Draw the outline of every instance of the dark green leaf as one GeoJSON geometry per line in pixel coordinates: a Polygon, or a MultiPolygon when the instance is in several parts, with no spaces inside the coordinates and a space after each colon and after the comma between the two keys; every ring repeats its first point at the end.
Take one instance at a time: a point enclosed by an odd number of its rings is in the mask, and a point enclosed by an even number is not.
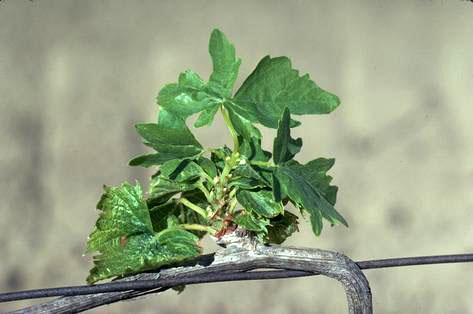
{"type": "Polygon", "coordinates": [[[242,162],[232,171],[232,175],[235,177],[244,177],[254,179],[258,181],[265,182],[265,179],[247,162],[242,162]]]}
{"type": "Polygon", "coordinates": [[[151,206],[155,206],[162,203],[166,202],[172,196],[181,192],[195,189],[194,184],[190,183],[180,183],[172,180],[161,175],[155,177],[150,181],[149,194],[149,198],[148,202],[151,206]]]}
{"type": "Polygon", "coordinates": [[[149,166],[153,163],[158,163],[160,164],[170,160],[196,156],[202,152],[202,147],[187,127],[181,128],[172,128],[164,126],[160,124],[146,123],[148,124],[137,124],[136,128],[138,132],[143,138],[145,144],[155,149],[159,154],[141,156],[134,159],[129,163],[132,165],[143,164],[149,166]]]}
{"type": "Polygon", "coordinates": [[[335,159],[318,158],[302,165],[296,162],[291,163],[291,168],[296,171],[302,176],[325,197],[330,204],[334,205],[336,201],[336,196],[338,189],[336,186],[331,186],[332,176],[327,175],[327,171],[334,165],[335,159]]]}
{"type": "Polygon", "coordinates": [[[284,213],[277,216],[271,219],[270,220],[270,225],[268,228],[268,233],[266,238],[266,242],[270,243],[279,244],[283,243],[285,240],[295,232],[298,231],[298,217],[290,212],[285,211],[284,213]]]}
{"type": "Polygon", "coordinates": [[[180,286],[175,286],[171,288],[171,289],[176,291],[178,295],[182,293],[185,290],[186,286],[184,285],[178,285],[180,286]]]}
{"type": "Polygon", "coordinates": [[[212,178],[216,177],[218,175],[216,165],[209,159],[204,157],[200,157],[197,161],[197,162],[204,171],[212,178]]]}
{"type": "Polygon", "coordinates": [[[225,162],[225,158],[230,157],[232,153],[232,152],[228,147],[224,146],[225,147],[213,149],[211,153],[211,160],[216,166],[220,171],[224,168],[225,162]]]}
{"type": "Polygon", "coordinates": [[[320,191],[318,191],[316,187],[312,186],[308,180],[304,176],[300,174],[300,168],[293,168],[290,166],[279,166],[275,171],[275,175],[281,187],[282,192],[288,196],[295,203],[300,205],[310,213],[313,230],[316,235],[320,234],[321,228],[321,216],[329,220],[331,224],[341,223],[347,226],[347,222],[345,220],[322,195],[320,191]]]}
{"type": "MultiPolygon", "coordinates": [[[[175,224],[196,224],[207,225],[208,221],[191,209],[178,203],[178,199],[171,199],[166,202],[155,206],[150,209],[150,216],[154,231],[158,232],[169,227],[169,217],[174,217],[175,224]]],[[[198,189],[182,192],[182,196],[194,204],[203,208],[207,207],[209,205],[204,194],[198,189]]],[[[201,238],[206,233],[191,231],[201,238]]]]}
{"type": "Polygon", "coordinates": [[[289,108],[292,114],[300,115],[307,114],[320,114],[329,113],[337,107],[340,102],[338,97],[320,88],[310,79],[308,74],[299,77],[299,72],[292,68],[290,60],[286,57],[281,57],[271,58],[267,55],[258,64],[256,68],[252,73],[245,81],[235,95],[235,102],[241,106],[247,108],[251,113],[243,117],[254,122],[256,120],[260,123],[268,127],[277,128],[277,123],[285,107],[289,108]]]}
{"type": "Polygon", "coordinates": [[[159,232],[167,228],[168,224],[167,219],[170,215],[175,215],[178,213],[177,202],[174,198],[165,203],[155,206],[150,209],[150,217],[153,227],[154,232],[159,232]]]}
{"type": "Polygon", "coordinates": [[[224,97],[230,97],[232,93],[232,89],[238,74],[238,72],[241,61],[235,54],[235,48],[228,40],[224,34],[219,29],[214,29],[211,35],[209,43],[209,52],[211,56],[213,65],[213,71],[209,79],[209,88],[224,97]]]}
{"type": "Polygon", "coordinates": [[[250,165],[246,160],[242,160],[242,162],[231,172],[232,178],[229,183],[229,186],[235,186],[241,189],[246,189],[250,190],[258,188],[271,188],[272,184],[271,185],[270,174],[268,180],[268,171],[264,170],[259,167],[250,165]]]}
{"type": "Polygon", "coordinates": [[[291,138],[290,131],[290,110],[286,107],[280,120],[279,121],[276,138],[274,139],[273,152],[273,159],[276,164],[279,164],[290,160],[301,150],[302,144],[302,139],[300,138],[295,139],[291,138]]]}
{"type": "Polygon", "coordinates": [[[191,180],[200,177],[203,173],[203,169],[195,162],[188,159],[182,160],[172,160],[167,162],[161,166],[160,170],[162,175],[168,178],[177,182],[183,182],[191,180]]]}
{"type": "Polygon", "coordinates": [[[251,123],[251,121],[242,116],[232,109],[234,108],[230,106],[226,106],[228,111],[231,122],[237,133],[245,139],[250,140],[253,138],[260,139],[261,135],[260,131],[251,123]]]}
{"type": "Polygon", "coordinates": [[[159,150],[162,147],[167,148],[169,147],[165,145],[174,146],[193,146],[197,148],[202,148],[201,144],[198,142],[188,128],[178,128],[180,129],[166,127],[159,124],[151,123],[147,123],[145,124],[138,124],[135,126],[138,132],[143,138],[146,142],[146,144],[159,150]]]}
{"type": "Polygon", "coordinates": [[[251,178],[241,177],[240,178],[232,179],[229,183],[229,187],[237,187],[240,189],[248,189],[263,188],[267,185],[260,183],[262,182],[251,178]]]}
{"type": "Polygon", "coordinates": [[[282,201],[283,197],[283,193],[281,189],[281,184],[278,179],[274,172],[272,173],[271,174],[272,184],[273,192],[273,196],[274,200],[278,202],[282,201]]]}
{"type": "Polygon", "coordinates": [[[136,166],[149,167],[159,165],[164,163],[169,160],[170,160],[174,157],[172,156],[164,154],[156,153],[155,154],[151,154],[143,155],[138,156],[129,161],[129,165],[132,166],[136,166]]]}
{"type": "Polygon", "coordinates": [[[236,195],[238,202],[248,211],[256,213],[261,216],[268,218],[274,217],[282,213],[284,209],[281,202],[276,202],[273,198],[272,191],[263,190],[257,191],[239,190],[236,195]]]}
{"type": "Polygon", "coordinates": [[[322,213],[318,210],[309,210],[310,214],[310,218],[311,224],[314,234],[318,236],[320,235],[323,228],[322,213]]]}
{"type": "Polygon", "coordinates": [[[267,162],[271,157],[271,153],[266,151],[262,149],[261,144],[261,140],[257,138],[253,137],[250,139],[246,139],[241,137],[239,138],[240,144],[240,154],[244,156],[251,161],[262,161],[267,162]]]}

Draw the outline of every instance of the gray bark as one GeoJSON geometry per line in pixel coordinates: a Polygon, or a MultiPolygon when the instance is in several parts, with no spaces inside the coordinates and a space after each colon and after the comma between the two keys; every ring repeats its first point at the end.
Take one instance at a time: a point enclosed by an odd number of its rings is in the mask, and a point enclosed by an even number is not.
{"type": "Polygon", "coordinates": [[[14,313],[76,313],[100,306],[153,293],[158,293],[172,286],[202,282],[201,277],[206,275],[224,272],[240,272],[266,268],[306,271],[311,273],[324,275],[337,280],[344,286],[348,303],[348,314],[367,314],[372,313],[372,305],[371,294],[368,281],[355,262],[340,253],[325,250],[261,245],[249,239],[243,240],[239,237],[238,241],[222,243],[226,248],[217,252],[209,265],[198,265],[172,268],[162,270],[156,273],[144,273],[121,279],[126,281],[139,280],[156,280],[162,283],[162,288],[149,291],[135,291],[115,292],[59,298],[42,304],[36,305],[13,312],[14,313]]]}

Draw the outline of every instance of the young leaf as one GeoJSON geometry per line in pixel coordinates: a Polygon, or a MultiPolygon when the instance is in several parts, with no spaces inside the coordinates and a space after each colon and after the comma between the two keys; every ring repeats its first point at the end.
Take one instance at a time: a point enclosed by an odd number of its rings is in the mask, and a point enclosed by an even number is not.
{"type": "Polygon", "coordinates": [[[142,198],[142,191],[140,185],[133,186],[127,183],[123,183],[120,187],[104,187],[105,191],[97,205],[97,209],[102,211],[97,221],[94,231],[90,234],[87,246],[87,251],[98,251],[111,242],[124,235],[147,232],[152,232],[152,227],[146,203],[142,198]]]}
{"type": "Polygon", "coordinates": [[[218,106],[213,106],[213,107],[206,109],[202,111],[197,119],[194,124],[194,127],[199,128],[204,126],[211,125],[214,119],[214,117],[220,107],[218,106]]]}
{"type": "Polygon", "coordinates": [[[217,107],[221,101],[207,92],[205,82],[194,72],[189,70],[180,74],[178,83],[169,84],[162,88],[157,97],[157,101],[161,108],[175,115],[185,121],[190,116],[201,111],[217,107]]]}
{"type": "Polygon", "coordinates": [[[276,165],[290,160],[301,150],[302,144],[302,139],[300,138],[295,139],[291,138],[290,133],[290,113],[289,108],[286,107],[280,120],[279,121],[276,138],[274,139],[273,150],[273,159],[276,165]]]}
{"type": "Polygon", "coordinates": [[[118,187],[105,188],[105,192],[97,206],[102,212],[96,224],[95,230],[91,233],[87,246],[87,252],[100,252],[94,258],[95,267],[91,270],[86,282],[91,283],[104,279],[116,276],[121,276],[159,267],[159,266],[176,262],[198,255],[201,251],[197,244],[198,238],[191,233],[181,229],[167,229],[157,234],[154,234],[147,206],[142,197],[142,192],[139,185],[133,186],[125,183],[118,187]]]}
{"type": "Polygon", "coordinates": [[[200,177],[204,172],[202,168],[195,162],[188,159],[180,160],[175,159],[167,162],[162,165],[160,169],[161,173],[163,176],[180,183],[194,179],[200,177]]]}
{"type": "Polygon", "coordinates": [[[293,202],[300,205],[310,213],[313,230],[316,235],[320,234],[322,228],[321,223],[321,216],[329,220],[331,224],[341,223],[348,227],[347,223],[345,220],[322,195],[320,191],[316,187],[312,186],[308,180],[300,173],[300,168],[289,165],[281,165],[275,169],[275,175],[280,185],[282,192],[288,196],[293,202]]]}
{"type": "Polygon", "coordinates": [[[168,225],[167,218],[172,215],[176,215],[178,210],[177,205],[177,199],[171,199],[164,203],[155,206],[150,208],[149,212],[154,232],[159,232],[167,228],[168,225]]]}
{"type": "Polygon", "coordinates": [[[255,232],[260,233],[267,233],[267,227],[269,224],[269,220],[265,218],[258,218],[256,217],[252,214],[247,212],[243,212],[236,216],[234,220],[235,223],[244,229],[255,232]]]}
{"type": "Polygon", "coordinates": [[[292,68],[290,60],[286,57],[281,57],[271,58],[267,55],[258,64],[256,68],[253,72],[245,81],[235,95],[234,101],[243,107],[251,109],[251,116],[245,116],[246,119],[254,121],[255,120],[264,125],[271,128],[277,128],[278,121],[285,107],[289,108],[292,114],[300,115],[307,114],[320,114],[329,113],[337,107],[340,102],[338,97],[320,88],[310,79],[308,75],[299,76],[299,72],[292,68]]]}
{"type": "Polygon", "coordinates": [[[203,151],[202,147],[190,131],[186,126],[179,128],[172,128],[164,126],[160,124],[146,123],[148,124],[137,124],[136,128],[138,132],[144,139],[144,144],[153,148],[159,153],[156,154],[140,156],[133,159],[128,163],[133,166],[136,165],[150,166],[154,164],[161,164],[167,161],[189,157],[195,157],[203,151]]]}
{"type": "Polygon", "coordinates": [[[151,206],[155,206],[163,203],[173,196],[181,192],[188,191],[195,189],[194,183],[186,183],[188,182],[180,183],[172,180],[161,175],[151,178],[149,190],[149,197],[148,202],[151,206]]]}
{"type": "Polygon", "coordinates": [[[216,177],[218,175],[217,168],[213,161],[205,157],[200,157],[197,161],[197,162],[201,168],[205,171],[206,174],[212,178],[216,177]]]}
{"type": "Polygon", "coordinates": [[[267,162],[271,157],[271,153],[262,149],[261,140],[257,138],[253,137],[250,139],[246,139],[241,137],[239,138],[240,144],[240,154],[244,156],[251,161],[260,161],[267,162]]]}
{"type": "Polygon", "coordinates": [[[228,40],[224,34],[219,29],[214,29],[212,32],[209,43],[209,52],[211,56],[213,65],[213,71],[209,79],[208,85],[211,90],[216,92],[223,97],[230,97],[232,93],[232,89],[237,77],[241,59],[237,58],[235,54],[235,48],[228,40]]]}
{"type": "MultiPolygon", "coordinates": [[[[245,162],[240,164],[233,170],[232,175],[235,177],[240,177],[252,179],[257,182],[259,182],[264,185],[270,186],[270,184],[261,174],[261,173],[254,169],[257,167],[254,167],[248,164],[248,162],[245,162]]],[[[255,188],[256,186],[252,187],[255,188]]]]}
{"type": "Polygon", "coordinates": [[[146,167],[146,168],[162,164],[166,162],[167,161],[172,160],[173,157],[166,154],[158,153],[153,153],[155,154],[151,154],[141,155],[134,158],[129,161],[129,165],[132,166],[139,166],[146,167]]]}
{"type": "Polygon", "coordinates": [[[263,58],[232,99],[231,97],[241,61],[235,54],[235,49],[222,32],[216,29],[212,32],[209,45],[213,68],[208,84],[195,72],[188,70],[179,75],[178,82],[164,86],[156,97],[160,107],[157,123],[139,124],[135,127],[147,145],[155,149],[156,153],[140,156],[130,161],[130,165],[152,166],[159,165],[159,169],[151,178],[148,198],[144,199],[139,185],[133,186],[125,183],[118,187],[107,188],[96,208],[102,211],[87,244],[88,251],[99,253],[93,257],[95,266],[87,279],[89,283],[115,276],[122,276],[178,262],[201,253],[197,241],[209,232],[217,235],[234,230],[227,225],[229,219],[242,228],[250,231],[260,241],[279,244],[297,230],[297,216],[283,210],[290,200],[302,213],[309,212],[314,233],[319,236],[325,218],[332,224],[341,223],[346,225],[346,221],[333,207],[336,201],[337,187],[330,185],[332,179],[327,173],[335,160],[319,158],[302,165],[293,159],[302,147],[302,139],[291,139],[290,128],[299,125],[290,115],[329,113],[339,105],[338,97],[321,89],[306,75],[300,77],[287,57],[263,58]],[[220,108],[233,140],[233,151],[226,146],[212,149],[210,159],[203,157],[204,150],[186,125],[187,118],[199,114],[193,126],[200,127],[211,124],[220,108]],[[272,155],[261,147],[261,134],[255,123],[277,129],[272,155]],[[244,210],[236,208],[237,201],[243,206],[244,210]]]}
{"type": "Polygon", "coordinates": [[[294,161],[291,165],[292,169],[296,170],[300,175],[304,176],[309,183],[314,187],[321,192],[321,193],[330,204],[334,205],[336,201],[336,196],[338,189],[338,187],[330,185],[332,178],[331,176],[327,175],[327,171],[331,169],[336,159],[318,158],[309,162],[304,165],[300,165],[300,164],[294,161]]]}
{"type": "Polygon", "coordinates": [[[263,190],[257,191],[239,190],[236,195],[238,202],[248,211],[253,212],[259,215],[267,218],[271,218],[276,216],[282,213],[284,209],[281,203],[274,201],[273,196],[271,191],[263,190]]]}
{"type": "Polygon", "coordinates": [[[226,158],[231,156],[232,152],[227,146],[222,147],[218,148],[212,150],[211,155],[211,160],[216,166],[219,170],[220,171],[222,171],[224,167],[226,158]]]}
{"type": "Polygon", "coordinates": [[[232,124],[238,134],[242,137],[247,140],[251,140],[252,138],[261,139],[261,134],[259,129],[254,126],[251,121],[237,113],[231,106],[226,106],[232,124]]]}
{"type": "Polygon", "coordinates": [[[177,129],[165,127],[159,124],[149,123],[144,124],[138,124],[135,126],[138,132],[144,139],[146,144],[154,148],[159,151],[160,149],[166,150],[166,148],[172,148],[172,146],[192,146],[197,148],[202,149],[201,145],[195,138],[188,128],[177,129]]]}

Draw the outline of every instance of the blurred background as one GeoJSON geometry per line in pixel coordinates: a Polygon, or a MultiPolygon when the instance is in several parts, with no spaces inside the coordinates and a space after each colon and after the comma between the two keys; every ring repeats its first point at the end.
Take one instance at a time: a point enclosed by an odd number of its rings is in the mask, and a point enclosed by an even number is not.
{"type": "MultiPolygon", "coordinates": [[[[285,244],[341,251],[355,260],[407,256],[473,252],[473,3],[464,1],[91,1],[3,0],[0,6],[0,291],[83,284],[91,264],[90,257],[82,256],[86,239],[97,218],[95,206],[104,185],[115,185],[125,180],[139,180],[147,187],[148,170],[126,166],[130,158],[147,150],[133,129],[134,123],[156,120],[155,96],[164,83],[176,81],[179,72],[190,67],[207,79],[212,67],[206,48],[211,30],[216,26],[227,34],[243,61],[237,87],[265,54],[290,56],[296,68],[309,75],[322,87],[338,95],[343,103],[332,115],[303,117],[294,134],[305,139],[300,161],[322,156],[338,159],[331,173],[340,189],[337,208],[349,220],[350,228],[327,226],[319,239],[314,237],[307,222],[300,226],[301,231],[285,244]]],[[[346,313],[346,301],[342,288],[333,280],[316,277],[275,281],[211,284],[188,287],[182,295],[171,292],[107,306],[90,312],[101,313],[346,313]]],[[[373,292],[374,310],[378,313],[473,313],[473,264],[451,264],[365,271],[373,292]]],[[[197,130],[198,138],[206,147],[232,143],[220,119],[210,128],[197,130]]],[[[264,130],[264,145],[269,149],[275,130],[264,130]]],[[[32,303],[20,302],[0,305],[0,312],[32,303]]]]}

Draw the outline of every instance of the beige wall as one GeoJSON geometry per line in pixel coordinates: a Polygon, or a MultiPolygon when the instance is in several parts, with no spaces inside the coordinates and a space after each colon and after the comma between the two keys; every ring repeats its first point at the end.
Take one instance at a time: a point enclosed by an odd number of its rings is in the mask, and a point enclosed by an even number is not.
{"type": "MultiPolygon", "coordinates": [[[[358,260],[399,256],[473,252],[473,3],[461,1],[97,1],[3,0],[0,4],[0,285],[1,291],[83,283],[91,264],[89,257],[82,257],[85,240],[96,219],[95,205],[103,184],[117,184],[123,180],[145,179],[146,171],[126,166],[129,158],[146,150],[134,132],[133,124],[139,121],[152,121],[155,116],[154,98],[162,84],[174,81],[181,70],[192,68],[207,77],[210,70],[207,43],[211,29],[218,26],[231,38],[243,60],[240,83],[264,54],[291,56],[297,68],[309,73],[322,86],[340,96],[343,105],[330,116],[305,117],[296,134],[303,137],[305,144],[300,159],[304,161],[316,156],[337,157],[337,162],[332,173],[340,189],[338,208],[350,221],[350,228],[327,228],[320,238],[313,238],[308,224],[302,224],[300,233],[287,244],[339,250],[358,260]]],[[[189,287],[180,297],[172,292],[134,302],[127,302],[100,309],[95,313],[343,313],[346,307],[342,289],[333,281],[321,277],[280,281],[213,284],[189,287]]],[[[473,265],[457,264],[365,271],[371,283],[376,313],[473,313],[473,265]]],[[[219,120],[215,128],[198,131],[201,140],[205,145],[231,143],[219,120]]],[[[266,145],[271,143],[274,131],[264,131],[266,145]]],[[[21,304],[0,304],[0,312],[21,304]]]]}

